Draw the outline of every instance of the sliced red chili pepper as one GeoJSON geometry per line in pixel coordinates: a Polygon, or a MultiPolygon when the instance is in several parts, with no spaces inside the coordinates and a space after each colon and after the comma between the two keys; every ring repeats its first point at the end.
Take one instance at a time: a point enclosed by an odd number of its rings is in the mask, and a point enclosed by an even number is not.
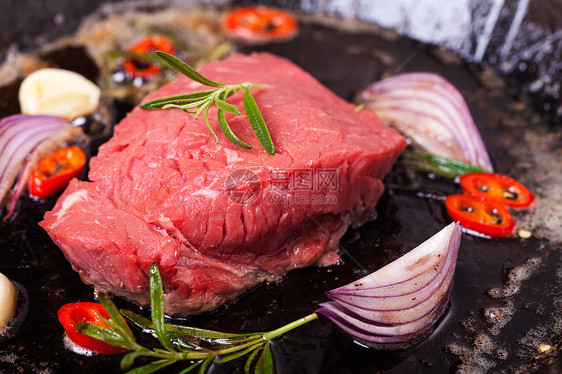
{"type": "Polygon", "coordinates": [[[110,318],[101,304],[90,302],[78,302],[63,305],[58,312],[58,318],[70,340],[81,347],[97,353],[110,354],[118,354],[126,351],[126,349],[117,346],[113,346],[100,340],[91,337],[76,330],[78,322],[94,324],[103,327],[107,327],[106,323],[99,317],[110,318]]]}
{"type": "MultiPolygon", "coordinates": [[[[174,54],[174,47],[172,42],[167,38],[160,36],[150,36],[142,39],[132,45],[129,49],[130,52],[144,55],[152,55],[156,50],[160,50],[170,54],[174,54]]],[[[131,58],[127,58],[124,62],[123,66],[126,72],[134,76],[145,77],[150,77],[160,73],[160,68],[158,64],[131,58]]]]}
{"type": "Polygon", "coordinates": [[[492,173],[469,173],[463,175],[460,179],[460,183],[464,191],[470,195],[483,197],[489,200],[495,201],[508,206],[522,208],[529,207],[536,198],[527,188],[517,181],[509,177],[500,174],[492,173]]]}
{"type": "Polygon", "coordinates": [[[36,197],[43,198],[62,191],[68,184],[71,179],[80,175],[86,163],[86,156],[83,150],[76,146],[70,146],[56,151],[40,161],[36,169],[32,170],[28,186],[30,194],[36,197]]]}
{"type": "Polygon", "coordinates": [[[446,207],[452,219],[459,222],[465,228],[486,235],[493,237],[505,237],[510,236],[514,233],[515,222],[508,210],[502,204],[473,196],[463,195],[451,195],[446,198],[446,207]]]}
{"type": "Polygon", "coordinates": [[[298,25],[294,17],[288,13],[278,9],[261,6],[255,6],[253,7],[245,7],[234,10],[227,15],[224,21],[224,25],[227,31],[233,36],[241,39],[255,41],[264,41],[288,39],[296,35],[298,29],[298,25]]]}

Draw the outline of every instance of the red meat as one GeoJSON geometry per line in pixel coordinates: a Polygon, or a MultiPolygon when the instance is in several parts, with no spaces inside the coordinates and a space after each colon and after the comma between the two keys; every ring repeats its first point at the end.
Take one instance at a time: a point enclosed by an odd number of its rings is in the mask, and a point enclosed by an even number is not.
{"type": "MultiPolygon", "coordinates": [[[[149,304],[148,269],[152,262],[158,262],[164,281],[166,313],[188,315],[212,310],[264,281],[277,279],[290,269],[314,265],[325,265],[338,262],[337,243],[349,225],[359,221],[374,208],[384,189],[381,179],[387,174],[406,144],[404,138],[367,110],[354,113],[355,106],[337,97],[307,73],[289,61],[269,54],[240,55],[202,66],[200,72],[213,80],[231,84],[249,81],[265,86],[264,90],[253,90],[253,94],[268,126],[276,149],[275,155],[269,155],[259,143],[245,115],[226,115],[233,132],[254,148],[245,150],[229,142],[222,134],[216,121],[216,110],[208,115],[221,143],[215,143],[202,118],[198,120],[180,110],[145,111],[137,107],[116,127],[114,135],[91,161],[90,182],[74,180],[40,224],[62,250],[85,283],[93,285],[97,290],[129,298],[141,304],[149,304]]],[[[146,97],[152,99],[205,88],[198,84],[182,77],[146,97]]],[[[231,103],[243,109],[241,93],[228,98],[231,103]]]]}

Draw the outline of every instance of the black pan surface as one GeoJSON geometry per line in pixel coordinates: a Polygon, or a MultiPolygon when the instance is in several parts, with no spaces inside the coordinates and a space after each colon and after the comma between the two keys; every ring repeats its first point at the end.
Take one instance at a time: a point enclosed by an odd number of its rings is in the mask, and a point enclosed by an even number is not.
{"type": "MultiPolygon", "coordinates": [[[[390,352],[368,349],[358,344],[323,318],[286,334],[272,344],[277,373],[379,373],[516,372],[562,372],[558,351],[561,346],[561,246],[544,238],[490,240],[463,234],[450,310],[432,335],[412,348],[390,352]],[[510,297],[493,298],[490,289],[502,289],[513,282],[507,276],[520,269],[520,288],[510,297]],[[487,319],[486,309],[496,307],[504,319],[487,319]],[[541,353],[541,344],[552,348],[541,353]]],[[[324,292],[349,282],[377,269],[418,245],[450,222],[441,200],[434,198],[458,191],[456,184],[422,175],[409,175],[398,164],[385,181],[387,189],[377,208],[377,218],[357,229],[350,229],[342,239],[343,263],[335,266],[294,270],[278,283],[262,285],[231,304],[213,313],[174,321],[200,327],[233,332],[270,330],[313,312],[319,303],[326,300],[324,292]]],[[[291,42],[242,50],[264,50],[292,59],[343,98],[350,99],[354,92],[385,74],[412,71],[431,71],[439,73],[455,84],[466,98],[498,171],[520,179],[529,165],[513,156],[513,147],[523,147],[524,124],[506,120],[517,117],[523,123],[537,117],[535,112],[519,109],[520,99],[503,89],[499,92],[483,85],[476,68],[460,63],[446,63],[431,49],[405,39],[390,40],[367,32],[346,32],[314,22],[304,22],[298,37],[291,42]]],[[[119,356],[81,356],[66,349],[63,340],[64,333],[57,319],[57,311],[63,303],[93,300],[92,288],[83,284],[59,250],[37,224],[44,212],[53,206],[55,197],[40,203],[24,198],[16,220],[0,224],[0,271],[24,288],[28,310],[16,332],[0,339],[0,371],[7,373],[75,373],[119,372],[119,356]]],[[[78,71],[90,62],[79,48],[59,51],[60,57],[72,53],[78,71]]],[[[227,365],[213,365],[212,373],[243,373],[240,361],[227,365]]],[[[5,102],[16,103],[17,86],[2,88],[0,92],[5,102]]],[[[118,306],[147,315],[145,311],[122,299],[114,299],[118,306]]],[[[2,116],[19,111],[17,104],[2,106],[2,116]]],[[[548,130],[548,125],[539,119],[536,128],[548,130]]],[[[150,345],[152,340],[138,333],[140,341],[150,345]]],[[[115,120],[124,115],[123,110],[115,110],[115,120]]],[[[57,59],[55,54],[50,63],[56,65],[65,59],[57,59]]],[[[95,79],[96,70],[92,69],[86,74],[95,79]]],[[[179,365],[168,372],[179,372],[179,365]]]]}

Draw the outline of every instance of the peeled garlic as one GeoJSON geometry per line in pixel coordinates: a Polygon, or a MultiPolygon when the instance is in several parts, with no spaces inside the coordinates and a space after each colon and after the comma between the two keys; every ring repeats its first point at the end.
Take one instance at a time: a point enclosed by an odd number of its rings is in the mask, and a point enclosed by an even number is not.
{"type": "Polygon", "coordinates": [[[11,281],[4,275],[0,272],[0,329],[6,326],[13,316],[16,309],[17,303],[17,293],[15,288],[11,281]]]}
{"type": "Polygon", "coordinates": [[[44,68],[36,71],[32,73],[23,80],[19,90],[19,100],[22,114],[46,114],[57,115],[72,120],[77,117],[89,114],[95,111],[99,104],[101,91],[96,85],[78,73],[62,69],[44,68]]]}

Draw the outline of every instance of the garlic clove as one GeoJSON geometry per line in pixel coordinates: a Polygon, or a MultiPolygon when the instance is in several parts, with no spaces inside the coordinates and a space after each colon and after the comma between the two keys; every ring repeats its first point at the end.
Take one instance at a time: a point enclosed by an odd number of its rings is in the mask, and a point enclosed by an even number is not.
{"type": "Polygon", "coordinates": [[[8,324],[12,318],[15,312],[17,305],[17,292],[12,282],[4,275],[0,272],[0,329],[4,328],[8,324]]]}
{"type": "Polygon", "coordinates": [[[65,118],[71,120],[77,117],[87,115],[95,111],[98,107],[101,94],[101,90],[93,83],[78,73],[62,69],[44,68],[36,71],[25,78],[22,83],[19,90],[19,100],[22,114],[48,114],[60,116],[65,118]]]}

